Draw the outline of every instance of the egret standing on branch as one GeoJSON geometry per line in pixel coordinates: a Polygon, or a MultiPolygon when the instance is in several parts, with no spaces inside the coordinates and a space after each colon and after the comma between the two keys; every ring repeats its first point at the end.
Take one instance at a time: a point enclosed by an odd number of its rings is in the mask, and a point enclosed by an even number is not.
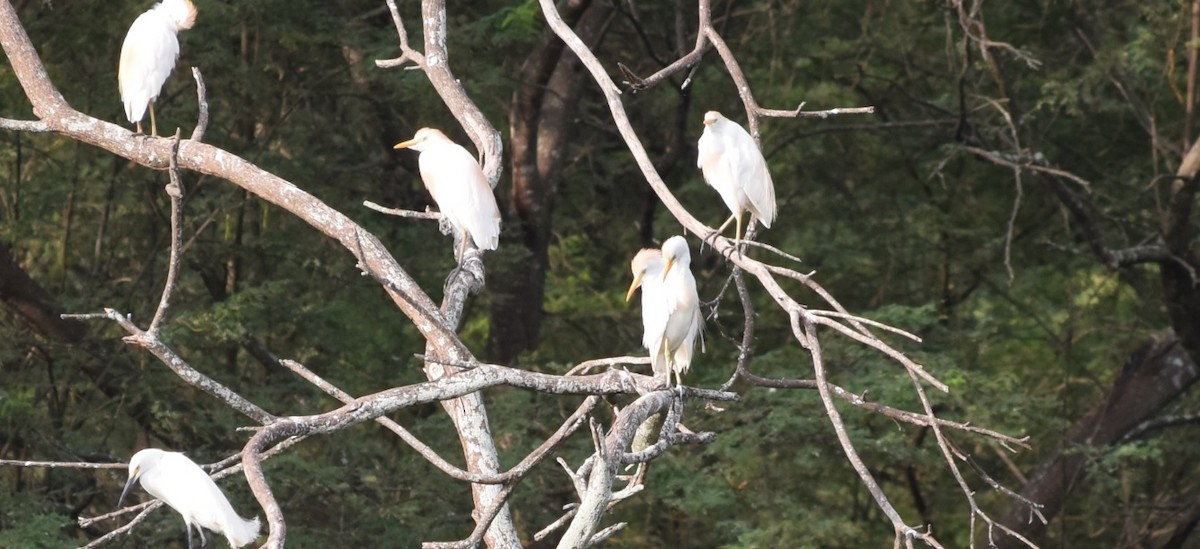
{"type": "Polygon", "coordinates": [[[717,234],[721,233],[731,221],[735,221],[735,239],[740,242],[742,213],[748,210],[763,223],[766,228],[770,227],[776,215],[776,201],[774,187],[763,156],[756,142],[743,127],[727,119],[718,112],[709,110],[704,117],[705,130],[698,142],[698,158],[697,167],[702,169],[703,176],[710,186],[716,189],[733,215],[717,230],[717,234]]]}
{"type": "Polygon", "coordinates": [[[663,243],[661,250],[645,249],[640,251],[630,263],[634,279],[626,295],[627,302],[640,285],[642,289],[643,345],[650,353],[655,376],[666,376],[669,384],[670,374],[674,373],[677,386],[681,386],[681,377],[690,367],[695,340],[701,335],[703,321],[699,308],[699,302],[695,280],[690,270],[690,252],[684,236],[674,236],[663,243]]]}
{"type": "Polygon", "coordinates": [[[225,536],[232,548],[239,548],[252,542],[258,537],[259,521],[257,517],[250,520],[242,519],[233,509],[230,503],[211,478],[195,463],[181,453],[150,448],[139,451],[131,459],[129,465],[129,476],[118,503],[119,507],[134,482],[140,480],[141,485],[149,494],[162,501],[182,515],[187,529],[188,547],[192,547],[192,527],[199,532],[202,548],[206,543],[203,527],[225,536]]]}
{"type": "Polygon", "coordinates": [[[142,134],[141,121],[148,107],[151,121],[152,135],[157,136],[154,108],[154,102],[175,65],[179,52],[177,33],[182,30],[190,29],[194,24],[197,11],[191,0],[164,0],[141,15],[133,22],[124,41],[121,52],[118,72],[119,90],[128,120],[136,124],[137,132],[142,134]]]}
{"type": "Polygon", "coordinates": [[[500,215],[495,198],[478,162],[466,149],[452,141],[439,130],[430,128],[419,129],[413,138],[395,145],[395,149],[409,148],[419,152],[419,168],[422,180],[442,214],[455,230],[455,238],[462,238],[457,259],[460,263],[470,240],[480,249],[493,250],[497,248],[500,229],[500,215]]]}

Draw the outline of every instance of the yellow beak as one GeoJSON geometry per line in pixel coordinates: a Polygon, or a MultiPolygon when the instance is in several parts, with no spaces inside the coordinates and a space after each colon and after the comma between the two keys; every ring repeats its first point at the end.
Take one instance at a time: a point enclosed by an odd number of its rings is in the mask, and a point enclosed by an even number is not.
{"type": "Polygon", "coordinates": [[[662,280],[663,278],[664,282],[667,276],[667,275],[672,267],[675,263],[674,259],[667,259],[664,267],[662,280]]]}
{"type": "Polygon", "coordinates": [[[402,149],[410,147],[418,143],[417,139],[409,139],[411,140],[404,141],[397,144],[392,148],[396,149],[402,149]]]}
{"type": "Polygon", "coordinates": [[[645,273],[644,269],[643,271],[639,272],[635,278],[632,282],[627,292],[626,299],[627,303],[630,300],[637,289],[641,284],[645,273]]]}
{"type": "Polygon", "coordinates": [[[717,120],[713,119],[707,119],[703,121],[703,123],[704,125],[709,126],[713,124],[717,120]]]}

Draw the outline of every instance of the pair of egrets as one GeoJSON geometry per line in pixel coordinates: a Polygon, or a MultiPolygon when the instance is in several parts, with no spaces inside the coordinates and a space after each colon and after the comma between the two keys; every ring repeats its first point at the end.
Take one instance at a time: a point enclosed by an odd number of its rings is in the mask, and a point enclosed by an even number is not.
{"type": "MultiPolygon", "coordinates": [[[[498,244],[500,217],[492,191],[477,161],[466,149],[452,141],[440,131],[432,128],[421,128],[411,140],[396,144],[395,149],[410,148],[419,152],[419,170],[423,181],[444,216],[456,230],[456,237],[461,237],[459,257],[470,239],[481,249],[495,249],[498,244]]],[[[730,222],[735,222],[735,238],[740,242],[743,212],[750,211],[769,229],[776,214],[775,191],[765,160],[755,141],[745,129],[715,111],[709,111],[704,118],[705,129],[698,143],[698,163],[706,180],[718,192],[733,215],[716,231],[722,233],[730,222]]]]}
{"type": "MultiPolygon", "coordinates": [[[[631,268],[634,278],[626,296],[627,302],[640,285],[642,292],[643,346],[649,351],[655,376],[674,374],[677,385],[681,385],[681,376],[689,368],[696,339],[701,336],[703,322],[694,278],[690,270],[690,252],[684,236],[674,236],[664,242],[660,250],[643,249],[632,259],[631,268]]],[[[735,240],[741,242],[742,213],[749,211],[769,229],[777,210],[774,187],[764,158],[756,142],[745,129],[715,111],[708,111],[704,119],[705,129],[698,143],[698,166],[709,184],[718,191],[732,215],[715,233],[722,233],[730,222],[735,222],[735,240]]]]}

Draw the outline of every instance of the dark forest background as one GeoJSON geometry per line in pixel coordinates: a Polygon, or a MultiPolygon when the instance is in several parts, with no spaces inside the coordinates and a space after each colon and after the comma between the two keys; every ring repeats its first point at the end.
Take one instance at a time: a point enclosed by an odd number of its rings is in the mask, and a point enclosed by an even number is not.
{"type": "MultiPolygon", "coordinates": [[[[962,439],[980,466],[1012,489],[1062,501],[1039,540],[1047,547],[1198,547],[1190,534],[1200,516],[1200,452],[1194,358],[1200,350],[1193,172],[1176,178],[1194,136],[1193,1],[1085,0],[1004,1],[771,0],[714,4],[713,16],[764,107],[813,109],[873,105],[876,114],[762,121],[762,145],[776,184],[780,216],[761,239],[796,256],[851,312],[911,330],[925,340],[901,348],[952,388],[935,402],[942,417],[1028,437],[1033,449],[1011,452],[985,439],[962,439]]],[[[199,463],[213,462],[241,449],[249,420],[182,382],[151,355],[126,345],[112,323],[62,323],[56,314],[116,308],[146,322],[159,302],[169,247],[167,175],[56,135],[2,131],[0,164],[0,459],[121,462],[146,445],[184,451],[199,463]]],[[[487,286],[467,307],[460,337],[482,359],[535,371],[562,373],[582,359],[640,353],[640,308],[624,301],[632,254],[681,231],[638,172],[591,78],[554,45],[535,1],[451,2],[449,43],[454,74],[505,139],[505,173],[496,191],[504,217],[501,247],[486,256],[487,286]]],[[[197,26],[181,35],[181,58],[158,103],[160,133],[189,132],[198,115],[190,65],[204,71],[212,119],[205,139],[295,183],[371,230],[434,298],[454,263],[450,241],[433,222],[385,216],[361,206],[364,200],[415,210],[432,204],[416,172],[416,155],[390,148],[422,126],[438,127],[470,149],[469,141],[419,71],[377,69],[373,61],[397,55],[396,31],[382,0],[199,2],[197,26]]],[[[187,173],[184,268],[163,338],[200,370],[280,414],[316,413],[338,405],[306,382],[255,357],[258,348],[299,361],[353,395],[421,381],[422,338],[340,247],[293,217],[227,182],[187,173]]],[[[816,393],[737,386],[744,399],[717,412],[694,405],[684,423],[720,435],[708,446],[679,446],[650,465],[646,491],[614,509],[630,526],[608,543],[616,547],[872,547],[888,545],[893,533],[842,454],[816,393]]],[[[463,538],[473,525],[468,487],[443,475],[377,425],[363,424],[332,436],[309,439],[266,465],[294,547],[409,547],[421,541],[463,538]]],[[[151,3],[57,0],[14,2],[52,78],[74,108],[124,125],[116,83],[117,57],[128,24],[151,3]]],[[[695,216],[715,227],[729,214],[695,167],[695,147],[707,109],[745,123],[741,101],[715,52],[709,51],[683,88],[685,72],[660,86],[623,96],[635,127],[673,192],[695,216]]],[[[846,427],[896,507],[951,546],[968,546],[970,512],[927,431],[847,406],[846,427]]],[[[113,527],[77,528],[75,518],[113,511],[125,472],[4,467],[0,467],[0,547],[75,547],[113,527]]],[[[616,79],[618,61],[644,77],[684,54],[695,41],[695,5],[666,2],[578,0],[562,6],[616,79]]],[[[508,388],[485,393],[502,462],[508,467],[556,429],[579,401],[508,388]]],[[[884,357],[843,340],[824,348],[831,381],[893,407],[920,408],[902,371],[884,357]]],[[[809,378],[810,360],[790,339],[787,319],[756,286],[760,307],[753,370],[767,376],[809,378]]],[[[577,495],[558,467],[547,463],[517,490],[511,506],[523,538],[555,519],[577,495]]],[[[733,372],[741,326],[739,306],[729,301],[707,328],[707,350],[693,365],[687,385],[718,387],[733,372]]],[[[427,405],[391,415],[446,456],[462,455],[441,406],[427,405]]],[[[693,266],[702,299],[713,299],[726,283],[729,264],[693,240],[693,266]]],[[[124,546],[184,546],[179,516],[161,511],[124,546]]],[[[0,66],[0,117],[29,119],[29,103],[7,64],[0,66]]],[[[261,513],[239,475],[221,484],[243,515],[261,513]]],[[[979,502],[998,519],[1014,508],[1011,500],[980,485],[979,502]]],[[[576,437],[557,453],[577,462],[593,450],[587,437],[576,437]]],[[[401,4],[417,37],[418,7],[401,4]]]]}

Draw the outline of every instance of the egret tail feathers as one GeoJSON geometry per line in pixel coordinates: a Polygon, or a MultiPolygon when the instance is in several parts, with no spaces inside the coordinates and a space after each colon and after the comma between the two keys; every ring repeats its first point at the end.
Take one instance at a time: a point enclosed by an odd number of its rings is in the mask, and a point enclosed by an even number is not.
{"type": "Polygon", "coordinates": [[[225,533],[230,545],[236,549],[242,547],[251,543],[259,537],[260,523],[258,516],[248,520],[236,516],[232,524],[228,524],[225,533]]]}

